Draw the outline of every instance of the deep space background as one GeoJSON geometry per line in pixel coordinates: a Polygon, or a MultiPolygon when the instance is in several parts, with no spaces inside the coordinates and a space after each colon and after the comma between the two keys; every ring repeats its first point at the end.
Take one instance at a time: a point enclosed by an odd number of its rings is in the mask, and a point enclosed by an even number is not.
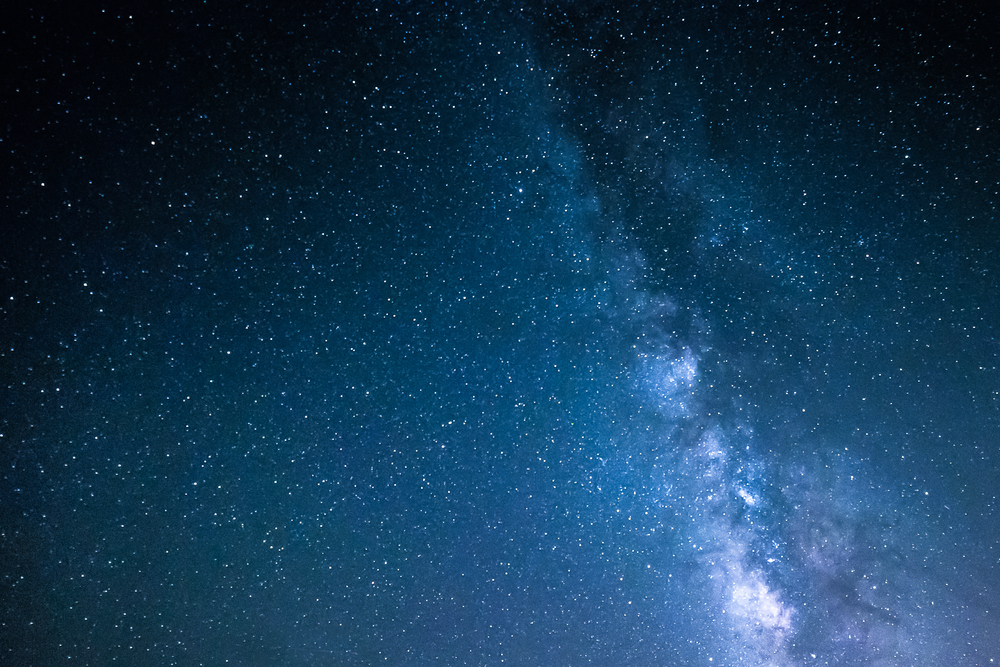
{"type": "Polygon", "coordinates": [[[1,11],[0,407],[0,661],[8,665],[775,666],[985,666],[1000,663],[1000,290],[1000,63],[998,10],[957,3],[360,3],[238,3],[209,1],[138,6],[33,1],[1,11]]]}

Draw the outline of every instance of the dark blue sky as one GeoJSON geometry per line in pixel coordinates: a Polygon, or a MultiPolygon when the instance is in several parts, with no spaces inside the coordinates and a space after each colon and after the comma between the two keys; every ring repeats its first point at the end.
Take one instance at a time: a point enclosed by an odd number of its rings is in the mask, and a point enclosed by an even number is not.
{"type": "Polygon", "coordinates": [[[0,245],[0,328],[3,604],[0,647],[8,664],[579,666],[993,665],[1000,657],[997,497],[1000,407],[997,204],[1000,193],[1000,55],[994,45],[998,16],[958,6],[677,5],[656,9],[602,3],[305,5],[272,7],[219,2],[148,9],[41,3],[4,11],[0,144],[5,242],[0,245]]]}

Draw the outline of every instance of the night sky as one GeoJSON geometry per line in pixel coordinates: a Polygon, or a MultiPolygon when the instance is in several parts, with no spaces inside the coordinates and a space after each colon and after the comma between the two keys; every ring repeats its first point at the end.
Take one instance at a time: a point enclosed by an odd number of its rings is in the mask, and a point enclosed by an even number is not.
{"type": "Polygon", "coordinates": [[[717,3],[396,3],[255,5],[214,0],[119,7],[80,2],[9,3],[0,20],[0,286],[0,662],[6,665],[145,665],[579,667],[995,666],[1000,658],[1000,16],[952,3],[717,3]]]}

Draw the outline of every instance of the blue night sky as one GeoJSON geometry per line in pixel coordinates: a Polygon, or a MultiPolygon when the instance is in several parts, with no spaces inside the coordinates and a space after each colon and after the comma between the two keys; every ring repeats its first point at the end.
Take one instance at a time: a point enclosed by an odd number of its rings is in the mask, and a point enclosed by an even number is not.
{"type": "Polygon", "coordinates": [[[518,667],[993,666],[1000,662],[1000,222],[1000,14],[953,3],[666,3],[253,3],[212,1],[125,8],[98,3],[31,2],[2,10],[0,321],[0,661],[8,665],[518,667]]]}

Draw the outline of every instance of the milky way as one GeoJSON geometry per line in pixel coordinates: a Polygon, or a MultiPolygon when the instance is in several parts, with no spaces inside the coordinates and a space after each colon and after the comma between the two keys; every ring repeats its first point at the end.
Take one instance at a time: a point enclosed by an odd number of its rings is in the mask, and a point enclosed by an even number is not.
{"type": "Polygon", "coordinates": [[[140,16],[93,9],[17,9],[3,94],[5,218],[11,233],[0,254],[3,277],[3,576],[8,591],[0,647],[8,664],[732,666],[991,665],[1000,660],[1000,574],[996,492],[1000,399],[996,205],[1000,197],[998,61],[989,17],[957,9],[915,11],[684,5],[655,9],[600,3],[529,3],[500,7],[378,4],[370,8],[166,7],[140,16]]]}

